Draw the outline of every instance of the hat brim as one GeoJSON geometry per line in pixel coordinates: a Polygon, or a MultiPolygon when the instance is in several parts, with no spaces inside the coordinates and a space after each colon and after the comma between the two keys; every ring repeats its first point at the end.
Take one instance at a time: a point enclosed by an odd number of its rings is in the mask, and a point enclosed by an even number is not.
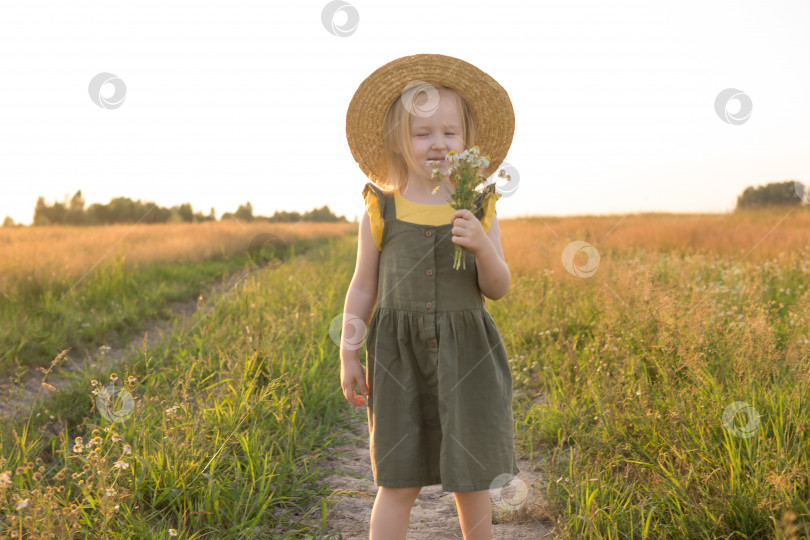
{"type": "Polygon", "coordinates": [[[380,67],[361,83],[349,104],[346,120],[346,134],[352,155],[366,176],[375,183],[385,186],[388,174],[383,143],[383,121],[388,108],[403,91],[416,82],[447,86],[460,92],[466,98],[473,112],[476,131],[476,143],[482,155],[490,156],[490,165],[483,171],[486,176],[492,175],[504,160],[513,139],[515,123],[514,110],[506,90],[493,78],[475,66],[457,58],[436,54],[418,54],[400,58],[380,67]]]}

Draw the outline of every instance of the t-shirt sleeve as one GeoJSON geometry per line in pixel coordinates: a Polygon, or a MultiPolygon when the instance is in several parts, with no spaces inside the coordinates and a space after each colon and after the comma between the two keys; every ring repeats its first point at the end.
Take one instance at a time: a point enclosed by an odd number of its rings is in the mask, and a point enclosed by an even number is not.
{"type": "Polygon", "coordinates": [[[384,222],[382,216],[380,199],[379,196],[370,183],[367,183],[363,189],[362,194],[365,201],[365,206],[370,218],[370,222],[373,239],[378,251],[381,251],[384,222]]]}
{"type": "Polygon", "coordinates": [[[495,190],[495,185],[493,182],[478,196],[481,206],[476,215],[481,222],[484,232],[488,232],[492,224],[495,212],[496,201],[503,195],[495,190]]]}

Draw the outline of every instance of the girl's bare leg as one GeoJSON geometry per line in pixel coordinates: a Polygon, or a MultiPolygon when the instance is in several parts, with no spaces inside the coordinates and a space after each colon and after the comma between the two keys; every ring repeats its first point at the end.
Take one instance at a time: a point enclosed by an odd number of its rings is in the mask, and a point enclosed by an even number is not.
{"type": "Polygon", "coordinates": [[[379,486],[372,511],[370,525],[370,540],[405,540],[408,527],[411,509],[422,487],[408,487],[400,488],[379,486]]]}
{"type": "Polygon", "coordinates": [[[490,490],[479,490],[481,491],[463,492],[454,492],[456,503],[458,508],[459,518],[464,540],[490,540],[492,533],[492,512],[490,494],[490,490]]]}

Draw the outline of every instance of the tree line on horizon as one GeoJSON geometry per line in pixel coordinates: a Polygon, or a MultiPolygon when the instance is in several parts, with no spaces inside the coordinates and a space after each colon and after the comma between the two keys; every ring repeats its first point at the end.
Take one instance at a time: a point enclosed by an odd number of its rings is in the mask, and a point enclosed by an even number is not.
{"type": "MultiPolygon", "coordinates": [[[[801,185],[794,181],[786,181],[778,183],[772,183],[762,186],[746,188],[741,195],[738,196],[736,210],[740,210],[773,206],[797,206],[802,204],[802,198],[807,198],[807,192],[800,195],[797,185],[801,185]]],[[[806,189],[803,185],[802,192],[806,189]]]]}
{"type": "MultiPolygon", "coordinates": [[[[72,198],[49,205],[42,196],[37,199],[32,226],[57,225],[96,226],[101,225],[137,223],[190,223],[216,221],[215,211],[212,206],[208,215],[194,211],[190,203],[186,203],[168,208],[159,206],[153,202],[145,202],[124,197],[116,197],[106,204],[94,203],[85,209],[86,202],[79,189],[72,198]]],[[[303,213],[283,211],[277,211],[271,216],[258,216],[253,214],[252,204],[248,202],[232,213],[226,212],[221,216],[220,221],[233,218],[239,221],[294,222],[302,221],[317,222],[348,222],[345,216],[337,216],[326,206],[303,213]]],[[[12,217],[6,216],[2,226],[23,226],[14,222],[12,217]]]]}
{"type": "MultiPolygon", "coordinates": [[[[70,199],[48,205],[43,197],[39,197],[35,205],[33,225],[97,225],[139,223],[187,223],[216,221],[215,211],[212,206],[208,215],[193,211],[191,204],[186,203],[168,208],[159,206],[152,202],[144,202],[126,197],[113,198],[108,204],[95,203],[86,208],[84,199],[79,189],[70,199]]],[[[808,199],[808,193],[798,194],[797,181],[784,181],[753,187],[749,186],[738,196],[735,210],[741,210],[774,206],[797,206],[802,204],[802,197],[808,199]]],[[[277,210],[272,216],[254,216],[251,203],[247,202],[232,213],[226,211],[219,220],[233,218],[239,221],[294,222],[302,221],[317,222],[348,222],[345,216],[337,216],[326,206],[303,213],[277,210]]],[[[8,215],[1,226],[23,226],[15,223],[8,215]]],[[[802,190],[810,189],[802,185],[802,190]]]]}

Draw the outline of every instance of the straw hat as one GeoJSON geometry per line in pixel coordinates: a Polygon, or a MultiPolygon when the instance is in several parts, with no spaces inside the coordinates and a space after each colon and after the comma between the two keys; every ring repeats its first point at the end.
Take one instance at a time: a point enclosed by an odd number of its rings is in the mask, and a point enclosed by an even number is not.
{"type": "Polygon", "coordinates": [[[384,152],[382,127],[385,114],[392,103],[406,90],[412,90],[403,95],[403,104],[413,113],[420,116],[431,116],[437,105],[438,92],[429,85],[444,85],[462,93],[472,108],[476,129],[476,143],[482,155],[490,156],[490,166],[482,172],[487,176],[493,174],[504,160],[512,141],[515,121],[513,108],[507,92],[495,79],[471,64],[453,57],[437,54],[418,54],[400,58],[386,64],[375,71],[360,84],[348,107],[346,125],[346,135],[353,156],[364,173],[375,183],[382,184],[387,176],[387,165],[384,152]],[[418,87],[426,89],[427,103],[418,106],[413,103],[413,97],[418,91],[418,87]]]}

